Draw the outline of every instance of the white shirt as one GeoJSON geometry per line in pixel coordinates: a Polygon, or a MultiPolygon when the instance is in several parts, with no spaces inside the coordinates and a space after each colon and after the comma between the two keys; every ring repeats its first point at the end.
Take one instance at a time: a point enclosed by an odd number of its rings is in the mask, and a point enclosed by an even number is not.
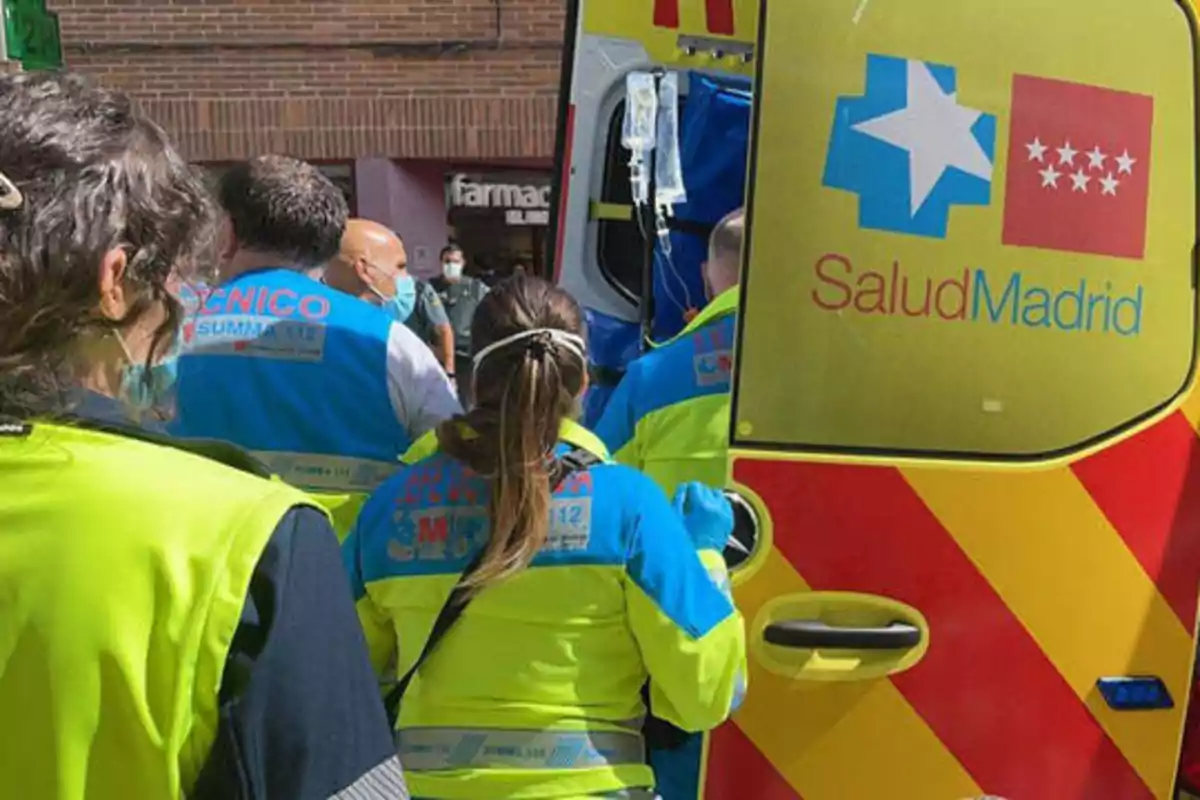
{"type": "Polygon", "coordinates": [[[413,442],[445,420],[463,411],[449,378],[427,344],[420,339],[405,325],[393,322],[389,332],[387,346],[387,378],[389,397],[398,421],[413,442]]]}

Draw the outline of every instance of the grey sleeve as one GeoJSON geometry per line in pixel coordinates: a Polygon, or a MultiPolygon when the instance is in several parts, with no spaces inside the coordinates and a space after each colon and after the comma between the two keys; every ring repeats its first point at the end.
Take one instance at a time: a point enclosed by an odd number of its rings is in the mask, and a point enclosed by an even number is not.
{"type": "Polygon", "coordinates": [[[431,327],[436,327],[449,325],[449,319],[443,303],[434,289],[428,283],[421,283],[418,295],[418,299],[427,324],[431,327]]]}

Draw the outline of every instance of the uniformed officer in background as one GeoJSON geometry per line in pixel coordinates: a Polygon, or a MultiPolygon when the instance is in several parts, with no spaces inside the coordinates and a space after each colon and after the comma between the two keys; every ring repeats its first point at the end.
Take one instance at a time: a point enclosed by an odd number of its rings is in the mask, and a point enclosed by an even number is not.
{"type": "Polygon", "coordinates": [[[472,396],[471,327],[475,311],[490,289],[483,280],[466,273],[465,253],[456,245],[447,245],[441,252],[442,276],[433,281],[433,285],[440,295],[454,332],[455,360],[454,373],[460,397],[464,406],[469,408],[472,396]]]}

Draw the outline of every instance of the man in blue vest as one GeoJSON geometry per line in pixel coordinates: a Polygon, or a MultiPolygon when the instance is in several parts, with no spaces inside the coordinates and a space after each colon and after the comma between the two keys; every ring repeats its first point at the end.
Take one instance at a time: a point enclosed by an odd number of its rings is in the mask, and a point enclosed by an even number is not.
{"type": "Polygon", "coordinates": [[[206,292],[196,314],[186,323],[178,369],[177,415],[172,432],[182,436],[224,439],[249,450],[285,481],[318,495],[334,515],[340,533],[346,531],[363,498],[396,468],[399,457],[417,437],[461,410],[450,382],[428,347],[406,327],[379,309],[312,279],[304,273],[329,261],[336,253],[347,222],[348,206],[339,189],[309,163],[269,154],[232,167],[221,179],[217,197],[226,215],[221,236],[219,282],[206,292]]]}

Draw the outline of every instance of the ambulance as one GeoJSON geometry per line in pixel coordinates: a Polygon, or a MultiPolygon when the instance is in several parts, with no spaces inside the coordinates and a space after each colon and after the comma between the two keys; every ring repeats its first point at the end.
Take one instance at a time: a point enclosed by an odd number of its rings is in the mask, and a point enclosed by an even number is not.
{"type": "Polygon", "coordinates": [[[1133,800],[1176,797],[1193,672],[1200,558],[1200,394],[1194,390],[1197,334],[1197,19],[1190,1],[1146,0],[572,0],[569,12],[553,227],[555,276],[587,306],[593,341],[605,339],[596,372],[614,379],[639,340],[658,337],[663,306],[698,306],[695,262],[706,220],[678,209],[665,224],[675,253],[663,253],[660,218],[630,199],[630,151],[622,137],[633,72],[679,91],[680,159],[688,207],[731,192],[723,206],[747,205],[748,228],[733,384],[730,486],[751,505],[755,524],[735,569],[735,596],[747,621],[751,671],[746,705],[708,743],[703,795],[722,800],[967,800],[1133,800]],[[692,138],[700,96],[745,99],[743,177],[709,181],[702,173],[739,134],[692,138]]]}

